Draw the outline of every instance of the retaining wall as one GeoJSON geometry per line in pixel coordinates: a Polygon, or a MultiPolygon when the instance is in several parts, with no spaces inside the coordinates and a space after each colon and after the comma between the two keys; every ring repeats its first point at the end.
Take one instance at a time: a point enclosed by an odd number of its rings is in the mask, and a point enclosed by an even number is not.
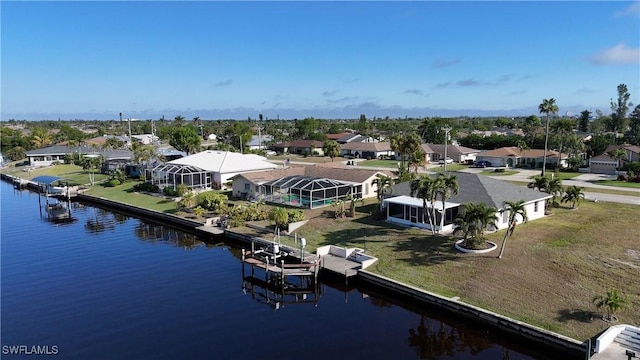
{"type": "Polygon", "coordinates": [[[396,281],[386,277],[363,270],[359,270],[357,275],[359,280],[369,283],[387,290],[393,291],[415,300],[439,306],[459,315],[486,323],[507,332],[531,339],[535,341],[564,351],[576,356],[585,356],[587,349],[587,343],[583,342],[501,315],[454,299],[448,298],[405,284],[396,281]]]}

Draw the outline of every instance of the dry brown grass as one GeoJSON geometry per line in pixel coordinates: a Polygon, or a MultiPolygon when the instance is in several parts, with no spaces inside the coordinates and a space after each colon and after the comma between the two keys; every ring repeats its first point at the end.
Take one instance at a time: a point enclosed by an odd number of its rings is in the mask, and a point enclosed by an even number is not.
{"type": "MultiPolygon", "coordinates": [[[[640,207],[631,205],[583,202],[577,210],[554,209],[553,215],[520,226],[508,241],[503,259],[496,259],[498,249],[488,254],[472,255],[458,253],[453,247],[454,239],[444,236],[433,236],[427,231],[396,227],[368,216],[376,210],[375,199],[364,206],[359,206],[356,218],[333,219],[331,208],[308,212],[309,223],[299,230],[298,234],[307,238],[308,249],[327,244],[365,248],[367,252],[381,259],[370,270],[382,275],[447,296],[458,296],[464,301],[581,340],[593,336],[610,325],[600,319],[602,311],[596,309],[592,303],[593,296],[603,294],[610,288],[617,288],[630,303],[618,313],[619,322],[640,325],[640,231],[638,225],[640,218],[640,207]]],[[[504,231],[487,236],[500,245],[504,231]]]]}

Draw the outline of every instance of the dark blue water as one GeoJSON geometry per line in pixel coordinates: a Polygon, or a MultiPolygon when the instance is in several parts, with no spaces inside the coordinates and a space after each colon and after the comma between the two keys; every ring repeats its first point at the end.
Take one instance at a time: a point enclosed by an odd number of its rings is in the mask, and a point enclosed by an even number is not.
{"type": "Polygon", "coordinates": [[[257,292],[243,291],[242,266],[236,248],[222,244],[206,245],[192,235],[92,207],[74,204],[71,208],[74,223],[60,224],[47,221],[47,213],[42,211],[36,194],[16,191],[7,183],[1,181],[1,338],[3,358],[23,358],[6,354],[9,346],[48,346],[65,359],[340,359],[346,358],[399,359],[518,359],[553,358],[553,353],[541,354],[535,345],[528,347],[478,326],[443,317],[438,310],[400,304],[362,288],[347,289],[343,281],[321,283],[317,304],[311,302],[286,303],[276,310],[274,300],[267,302],[264,289],[254,288],[257,292]]]}

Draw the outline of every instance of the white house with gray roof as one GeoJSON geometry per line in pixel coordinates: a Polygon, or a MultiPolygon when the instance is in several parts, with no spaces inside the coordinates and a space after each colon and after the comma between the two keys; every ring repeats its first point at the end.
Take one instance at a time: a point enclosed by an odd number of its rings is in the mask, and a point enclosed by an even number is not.
{"type": "MultiPolygon", "coordinates": [[[[453,221],[463,210],[464,204],[469,202],[478,203],[483,203],[498,210],[502,210],[504,201],[515,201],[524,200],[529,222],[544,217],[545,213],[546,200],[552,197],[549,194],[478,174],[462,173],[457,173],[459,191],[445,202],[445,220],[442,232],[453,231],[453,221]]],[[[423,204],[422,199],[411,196],[410,181],[394,185],[392,195],[394,196],[383,200],[383,208],[386,215],[387,221],[403,225],[430,229],[428,222],[422,222],[423,204]]],[[[509,211],[502,214],[498,213],[497,229],[504,229],[508,227],[509,211]]],[[[437,211],[437,223],[439,224],[442,211],[442,201],[438,199],[434,206],[437,211]]],[[[518,219],[518,224],[523,220],[518,219]]]]}

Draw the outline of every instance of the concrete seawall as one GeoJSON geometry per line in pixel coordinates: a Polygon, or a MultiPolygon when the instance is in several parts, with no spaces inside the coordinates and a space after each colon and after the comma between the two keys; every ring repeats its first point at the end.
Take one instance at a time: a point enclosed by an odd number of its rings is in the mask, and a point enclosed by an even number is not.
{"type": "Polygon", "coordinates": [[[525,338],[552,348],[556,348],[576,358],[585,356],[587,349],[586,343],[498,314],[454,299],[449,298],[384,277],[361,269],[358,273],[358,280],[362,281],[369,285],[373,285],[388,291],[399,294],[412,300],[438,306],[461,316],[485,323],[500,330],[525,338]]]}

